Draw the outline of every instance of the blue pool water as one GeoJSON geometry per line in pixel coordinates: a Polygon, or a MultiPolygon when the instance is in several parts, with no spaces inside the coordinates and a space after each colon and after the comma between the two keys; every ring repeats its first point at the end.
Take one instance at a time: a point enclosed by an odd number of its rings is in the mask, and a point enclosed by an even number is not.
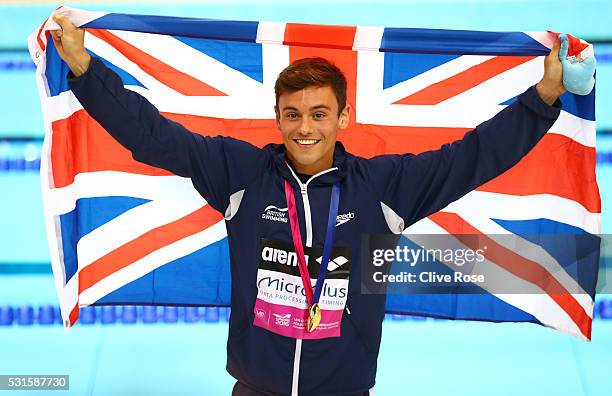
{"type": "MultiPolygon", "coordinates": [[[[597,318],[593,326],[593,341],[589,343],[537,325],[508,323],[501,324],[409,318],[387,318],[384,323],[376,389],[376,395],[593,395],[609,396],[612,389],[612,370],[610,354],[612,345],[612,296],[602,296],[608,304],[607,319],[597,318]]],[[[79,324],[67,331],[60,325],[20,325],[0,326],[0,374],[66,374],[70,376],[70,391],[57,391],[52,394],[89,395],[229,395],[234,381],[225,371],[227,323],[222,314],[217,322],[186,323],[182,318],[176,323],[143,324],[140,316],[135,324],[118,323],[102,325],[100,318],[92,325],[79,324]]],[[[39,306],[57,303],[52,278],[49,274],[31,275],[0,275],[0,302],[10,301],[15,310],[24,305],[39,306]]],[[[19,391],[19,395],[41,395],[36,392],[19,391]]]]}

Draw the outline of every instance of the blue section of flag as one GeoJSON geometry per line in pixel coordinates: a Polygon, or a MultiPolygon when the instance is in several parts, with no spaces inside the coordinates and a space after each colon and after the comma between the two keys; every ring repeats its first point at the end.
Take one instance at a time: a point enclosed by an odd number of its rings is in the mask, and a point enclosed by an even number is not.
{"type": "Polygon", "coordinates": [[[257,81],[263,84],[263,70],[262,49],[261,44],[255,43],[218,40],[214,40],[199,38],[175,36],[176,39],[199,51],[204,53],[252,78],[257,81]]]}
{"type": "Polygon", "coordinates": [[[63,259],[65,274],[65,282],[67,283],[77,271],[78,263],[76,255],[76,249],[78,241],[85,235],[116,217],[135,207],[150,201],[145,199],[128,197],[96,197],[94,198],[82,198],[77,200],[75,208],[71,211],[59,216],[61,232],[63,259]]]}
{"type": "MultiPolygon", "coordinates": [[[[563,110],[577,117],[588,120],[595,121],[595,102],[594,98],[595,94],[595,89],[593,89],[590,94],[585,96],[577,95],[567,92],[559,98],[561,102],[563,110]]],[[[509,105],[518,99],[518,95],[499,104],[503,105],[509,105]]]]}
{"type": "MultiPolygon", "coordinates": [[[[599,261],[600,237],[589,233],[577,227],[548,219],[512,220],[491,219],[507,230],[541,247],[555,259],[560,265],[582,288],[585,292],[594,297],[599,261]]],[[[578,290],[569,290],[570,293],[578,293],[578,290]]]]}
{"type": "Polygon", "coordinates": [[[495,222],[507,230],[515,234],[521,235],[542,234],[565,235],[582,235],[587,234],[587,232],[577,227],[567,224],[544,218],[539,219],[519,220],[514,220],[492,219],[495,222]]]}
{"type": "Polygon", "coordinates": [[[256,42],[258,22],[246,21],[232,21],[190,18],[143,15],[137,15],[113,13],[101,17],[82,26],[83,28],[112,29],[179,36],[197,37],[238,41],[256,42]]]}
{"type": "Polygon", "coordinates": [[[560,97],[564,111],[568,112],[580,118],[595,121],[595,88],[587,95],[578,95],[567,92],[560,97]]]}
{"type": "Polygon", "coordinates": [[[439,54],[421,54],[403,53],[385,52],[384,57],[384,65],[383,88],[387,88],[401,82],[405,81],[431,69],[459,57],[461,55],[439,54]]]}
{"type": "Polygon", "coordinates": [[[67,75],[70,70],[68,66],[61,58],[58,53],[53,40],[49,37],[46,50],[46,61],[45,76],[48,86],[50,96],[56,96],[70,89],[68,85],[67,75]]]}
{"type": "Polygon", "coordinates": [[[517,99],[518,101],[518,95],[517,95],[499,104],[502,105],[510,105],[516,101],[517,99]]]}
{"type": "Polygon", "coordinates": [[[61,246],[63,254],[63,263],[65,275],[65,279],[64,284],[67,284],[68,282],[77,271],[78,265],[76,254],[76,247],[77,243],[80,238],[78,234],[78,218],[76,209],[60,216],[60,224],[62,244],[61,246]]]}
{"type": "Polygon", "coordinates": [[[511,305],[491,294],[484,293],[480,294],[387,294],[385,311],[389,313],[399,313],[417,315],[431,316],[440,318],[466,320],[475,320],[495,322],[527,322],[540,323],[535,317],[511,305]]]}
{"type": "Polygon", "coordinates": [[[401,28],[385,28],[384,31],[380,50],[386,52],[403,52],[449,54],[503,55],[539,56],[549,54],[549,49],[522,32],[491,32],[456,30],[401,28]]]}
{"type": "Polygon", "coordinates": [[[98,300],[96,304],[122,304],[138,302],[140,304],[179,305],[230,305],[231,283],[229,257],[229,250],[227,237],[195,252],[168,263],[139,278],[98,300]]]}
{"type": "MultiPolygon", "coordinates": [[[[61,58],[58,53],[53,41],[49,39],[46,54],[47,60],[45,74],[51,96],[56,96],[63,92],[70,90],[68,83],[67,76],[70,70],[68,66],[61,58]]],[[[100,58],[106,66],[110,68],[120,76],[126,86],[130,85],[135,86],[139,86],[146,88],[142,83],[129,73],[91,51],[89,50],[90,55],[100,58]]]]}
{"type": "Polygon", "coordinates": [[[106,59],[94,53],[93,51],[87,50],[91,56],[97,57],[108,67],[118,74],[122,80],[125,86],[139,86],[145,88],[148,88],[132,75],[123,69],[115,65],[106,59]]]}
{"type": "MultiPolygon", "coordinates": [[[[388,284],[385,310],[389,312],[422,315],[453,319],[467,319],[493,321],[525,321],[539,323],[535,317],[503,301],[475,284],[442,284],[438,282],[424,283],[419,280],[414,283],[404,282],[388,284]]],[[[401,262],[393,262],[388,274],[397,275],[404,271],[416,274],[417,280],[421,272],[434,272],[439,275],[450,275],[452,279],[453,269],[445,264],[432,259],[426,259],[411,263],[401,262]]],[[[414,252],[424,249],[408,239],[404,237],[397,242],[401,250],[405,246],[414,252]]]]}

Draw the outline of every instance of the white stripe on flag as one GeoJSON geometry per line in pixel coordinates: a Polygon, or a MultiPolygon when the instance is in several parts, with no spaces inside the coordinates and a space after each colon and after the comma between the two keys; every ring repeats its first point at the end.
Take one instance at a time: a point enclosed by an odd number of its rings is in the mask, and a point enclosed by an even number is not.
{"type": "Polygon", "coordinates": [[[382,39],[384,32],[384,27],[372,26],[357,26],[352,49],[355,51],[374,51],[378,52],[381,46],[382,39]]]}
{"type": "Polygon", "coordinates": [[[136,207],[111,220],[82,237],[77,244],[78,268],[84,268],[104,256],[150,231],[180,219],[200,208],[177,201],[153,201],[136,207]]]}
{"type": "MultiPolygon", "coordinates": [[[[485,260],[475,273],[481,273],[485,275],[485,279],[506,279],[506,286],[511,290],[525,290],[525,294],[491,294],[512,305],[532,315],[543,324],[584,339],[584,337],[577,325],[569,316],[549,295],[545,294],[535,285],[513,275],[490,261],[485,260]]],[[[425,248],[436,248],[431,245],[437,240],[431,238],[422,238],[421,235],[436,234],[448,234],[446,231],[430,220],[426,218],[408,228],[404,234],[416,243],[423,242],[425,248]]],[[[453,263],[444,263],[452,269],[457,268],[453,263]]]]}
{"type": "MultiPolygon", "coordinates": [[[[591,234],[601,234],[601,213],[594,213],[587,211],[579,202],[549,194],[544,194],[521,196],[481,191],[472,191],[443,209],[443,212],[457,213],[471,218],[482,217],[509,220],[524,220],[545,218],[554,221],[567,224],[581,229],[591,234]]],[[[482,231],[488,233],[487,229],[482,231]]]]}
{"type": "Polygon", "coordinates": [[[476,228],[484,233],[493,240],[508,249],[514,251],[522,256],[537,263],[547,270],[576,300],[591,317],[590,309],[592,309],[593,303],[592,299],[576,281],[576,280],[569,275],[561,264],[540,246],[518,236],[510,237],[501,234],[508,232],[492,220],[479,216],[465,216],[459,213],[459,215],[476,228]]]}
{"type": "Polygon", "coordinates": [[[256,43],[283,44],[285,32],[286,24],[285,22],[272,22],[260,21],[258,24],[256,43]]]}
{"type": "MultiPolygon", "coordinates": [[[[109,14],[108,12],[89,11],[78,9],[70,8],[72,7],[61,6],[56,12],[62,15],[67,16],[74,25],[78,27],[82,26],[109,14]]],[[[60,27],[50,18],[48,23],[46,27],[49,30],[56,30],[60,27]]]]}
{"type": "Polygon", "coordinates": [[[74,209],[78,199],[92,197],[126,196],[151,200],[158,200],[179,202],[183,201],[193,207],[200,207],[206,204],[206,200],[198,194],[192,184],[190,179],[177,176],[154,176],[112,171],[101,171],[76,174],[73,183],[65,187],[52,189],[48,192],[50,215],[61,215],[74,209]]]}
{"type": "MultiPolygon", "coordinates": [[[[476,55],[464,55],[449,61],[411,78],[384,89],[382,98],[386,103],[390,104],[422,90],[436,83],[452,77],[473,67],[481,64],[495,57],[494,56],[476,55]]],[[[487,106],[491,106],[492,102],[488,100],[487,106]]],[[[382,58],[379,53],[376,57],[382,58]]],[[[465,106],[466,101],[461,105],[465,106]]],[[[380,63],[380,58],[376,60],[380,63]]],[[[381,65],[377,67],[385,67],[381,65]]]]}
{"type": "Polygon", "coordinates": [[[135,280],[168,263],[197,251],[226,237],[226,229],[224,221],[220,221],[207,229],[156,250],[148,255],[132,263],[128,266],[108,276],[80,294],[80,305],[89,305],[97,301],[110,293],[135,280]]]}
{"type": "MultiPolygon", "coordinates": [[[[358,53],[357,97],[356,112],[357,122],[368,124],[403,126],[474,128],[482,122],[490,118],[507,106],[498,104],[521,93],[537,81],[532,81],[534,75],[541,75],[542,58],[533,59],[437,105],[401,105],[393,103],[431,85],[493,58],[492,56],[465,55],[445,63],[415,77],[382,90],[383,83],[384,53],[364,51],[358,53]],[[474,107],[479,107],[477,112],[465,111],[466,99],[474,107]],[[503,97],[498,96],[503,92],[503,97]]],[[[560,117],[550,129],[550,133],[562,134],[588,147],[595,147],[595,123],[575,116],[562,110],[560,117]]]]}
{"type": "MultiPolygon", "coordinates": [[[[171,36],[127,31],[109,30],[109,32],[159,60],[176,69],[214,87],[227,94],[239,96],[246,95],[249,101],[253,99],[249,93],[261,93],[261,84],[239,71],[230,67],[206,54],[195,49],[171,36]]],[[[270,101],[265,98],[259,98],[259,102],[251,102],[255,105],[263,100],[265,104],[270,101]]],[[[267,96],[273,96],[269,91],[267,96]]]]}
{"type": "Polygon", "coordinates": [[[522,93],[529,87],[536,84],[543,73],[543,65],[544,57],[537,57],[528,61],[513,67],[486,80],[440,103],[441,109],[450,108],[455,108],[468,105],[475,109],[496,107],[502,103],[522,93]]]}
{"type": "Polygon", "coordinates": [[[147,73],[116,49],[106,42],[91,34],[86,31],[85,38],[85,44],[86,48],[92,51],[97,55],[103,58],[114,65],[124,70],[135,78],[147,88],[147,90],[159,92],[160,95],[165,95],[174,96],[179,95],[174,91],[147,73]]]}

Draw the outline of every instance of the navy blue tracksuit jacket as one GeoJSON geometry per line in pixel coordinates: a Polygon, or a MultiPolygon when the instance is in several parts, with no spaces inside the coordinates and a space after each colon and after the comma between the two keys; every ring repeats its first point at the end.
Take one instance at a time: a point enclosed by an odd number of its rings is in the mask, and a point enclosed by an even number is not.
{"type": "Polygon", "coordinates": [[[347,153],[341,143],[336,143],[332,168],[302,182],[286,162],[284,145],[270,144],[262,148],[228,137],[201,136],[164,117],[142,96],[124,88],[122,80],[99,60],[94,58],[87,72],[78,78],[69,78],[70,87],[87,112],[140,161],[191,179],[194,187],[214,208],[224,214],[229,240],[232,284],[231,311],[227,349],[227,370],[236,379],[254,389],[274,394],[331,395],[348,395],[366,391],[374,386],[386,296],[360,294],[360,241],[363,234],[399,233],[413,223],[439,210],[513,166],[540,140],[559,116],[561,105],[549,106],[543,102],[533,86],[522,94],[517,101],[455,142],[421,154],[383,155],[368,159],[347,153]],[[289,223],[262,216],[270,205],[280,208],[286,207],[283,180],[288,180],[294,188],[304,246],[322,247],[324,243],[332,184],[339,181],[341,187],[339,214],[351,214],[350,219],[337,226],[333,245],[351,249],[352,253],[347,300],[341,323],[341,337],[316,340],[304,340],[285,337],[253,325],[257,287],[256,282],[263,238],[292,243],[289,223]]]}

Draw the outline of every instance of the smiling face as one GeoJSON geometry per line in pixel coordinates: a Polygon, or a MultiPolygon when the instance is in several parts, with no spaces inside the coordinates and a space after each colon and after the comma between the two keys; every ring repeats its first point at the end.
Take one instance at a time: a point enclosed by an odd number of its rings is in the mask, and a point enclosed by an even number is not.
{"type": "Polygon", "coordinates": [[[338,102],[333,90],[329,85],[323,86],[311,86],[295,92],[287,92],[280,95],[276,109],[276,118],[288,156],[298,173],[312,175],[324,170],[328,169],[332,166],[334,149],[338,130],[347,128],[349,121],[349,105],[346,106],[338,113],[338,102]]]}

